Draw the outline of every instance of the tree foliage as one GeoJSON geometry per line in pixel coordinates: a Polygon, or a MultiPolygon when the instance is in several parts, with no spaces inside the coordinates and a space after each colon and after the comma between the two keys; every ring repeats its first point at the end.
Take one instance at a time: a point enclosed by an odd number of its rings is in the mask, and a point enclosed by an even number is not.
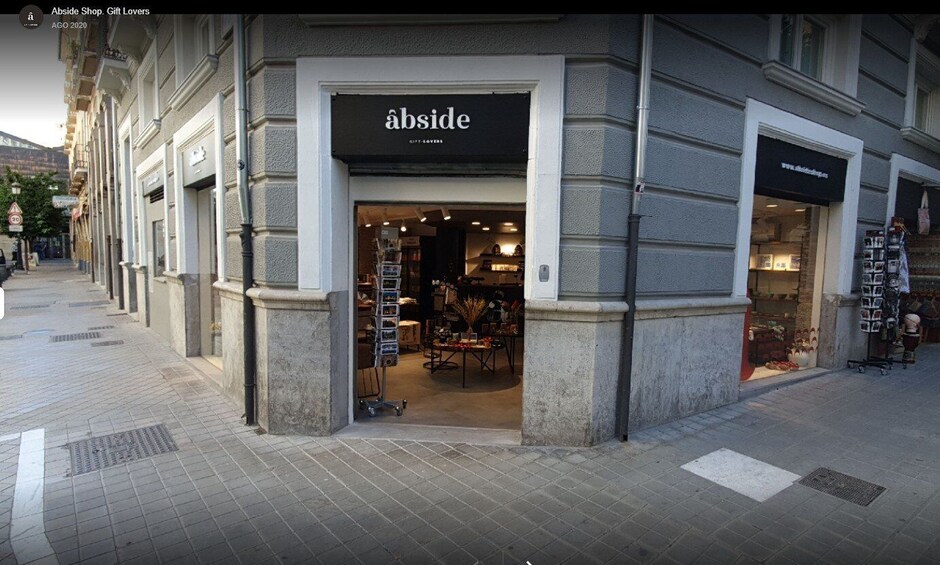
{"type": "Polygon", "coordinates": [[[31,241],[36,238],[57,236],[68,231],[69,218],[63,214],[63,210],[52,206],[52,196],[67,193],[60,181],[54,179],[54,173],[44,173],[33,176],[23,175],[6,167],[5,175],[0,178],[0,213],[4,214],[15,200],[23,211],[23,232],[9,232],[7,218],[0,218],[0,233],[14,237],[18,236],[31,241]],[[11,185],[17,181],[22,187],[19,195],[13,196],[11,185]],[[48,186],[55,186],[56,190],[49,190],[48,186]]]}

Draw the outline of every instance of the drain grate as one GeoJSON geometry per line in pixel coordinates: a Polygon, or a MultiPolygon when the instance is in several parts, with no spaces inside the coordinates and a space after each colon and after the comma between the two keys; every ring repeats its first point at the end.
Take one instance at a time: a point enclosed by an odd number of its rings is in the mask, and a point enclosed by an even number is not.
{"type": "Polygon", "coordinates": [[[93,347],[111,346],[116,345],[120,345],[124,344],[124,340],[113,340],[109,341],[92,342],[90,345],[93,347]]]}
{"type": "Polygon", "coordinates": [[[50,343],[65,342],[82,340],[95,339],[101,337],[100,332],[80,332],[82,333],[66,334],[54,336],[50,336],[50,343]]]}
{"type": "Polygon", "coordinates": [[[36,305],[29,305],[13,306],[8,309],[12,310],[20,310],[39,309],[48,308],[51,306],[48,304],[40,304],[36,305]]]}
{"type": "Polygon", "coordinates": [[[110,325],[103,325],[105,326],[100,326],[90,327],[87,329],[91,331],[96,330],[112,329],[116,326],[110,325]]]}
{"type": "Polygon", "coordinates": [[[111,317],[118,316],[127,316],[127,314],[122,312],[118,313],[107,314],[107,316],[111,317]]]}
{"type": "Polygon", "coordinates": [[[160,454],[177,451],[178,448],[170,433],[163,424],[77,441],[67,444],[70,453],[72,474],[73,476],[90,472],[160,454]]]}
{"type": "Polygon", "coordinates": [[[800,484],[847,501],[863,506],[867,506],[884,491],[884,487],[826,468],[819,468],[797,482],[800,484]]]}
{"type": "Polygon", "coordinates": [[[106,305],[111,302],[108,300],[98,300],[94,301],[90,301],[74,302],[68,304],[69,307],[78,307],[93,306],[106,305]]]}
{"type": "Polygon", "coordinates": [[[17,335],[0,336],[0,341],[2,341],[20,339],[23,337],[21,333],[17,335]]]}

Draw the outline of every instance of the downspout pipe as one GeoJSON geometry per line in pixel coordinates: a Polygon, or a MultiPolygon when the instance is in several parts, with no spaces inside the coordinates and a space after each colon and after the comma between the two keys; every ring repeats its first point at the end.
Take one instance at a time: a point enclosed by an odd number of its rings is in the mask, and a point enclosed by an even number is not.
{"type": "Polygon", "coordinates": [[[625,287],[628,310],[625,318],[621,356],[621,364],[618,387],[617,433],[619,441],[627,441],[629,424],[636,304],[637,259],[640,222],[640,199],[645,187],[645,169],[648,134],[648,116],[649,110],[654,18],[654,14],[643,14],[642,37],[637,115],[637,126],[633,189],[628,222],[628,250],[625,287]]]}
{"type": "Polygon", "coordinates": [[[234,28],[234,78],[236,113],[237,186],[241,217],[242,277],[244,376],[245,408],[246,425],[256,425],[256,341],[255,312],[252,299],[248,295],[248,290],[252,288],[254,283],[253,268],[253,223],[248,182],[247,109],[246,36],[244,15],[238,14],[234,28]]]}

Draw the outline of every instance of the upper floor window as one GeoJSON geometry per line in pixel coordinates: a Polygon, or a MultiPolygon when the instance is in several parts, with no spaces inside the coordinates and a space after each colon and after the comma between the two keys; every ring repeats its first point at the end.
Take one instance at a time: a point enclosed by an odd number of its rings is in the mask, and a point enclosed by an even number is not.
{"type": "Polygon", "coordinates": [[[779,56],[780,61],[818,80],[822,80],[823,63],[825,50],[827,26],[819,20],[807,15],[797,14],[781,15],[780,45],[779,56]]]}
{"type": "Polygon", "coordinates": [[[182,84],[201,62],[209,55],[215,54],[215,42],[214,35],[215,29],[213,18],[208,15],[175,15],[176,21],[175,37],[176,45],[176,60],[177,64],[176,75],[177,86],[182,84]]]}
{"type": "Polygon", "coordinates": [[[159,87],[156,51],[156,42],[153,42],[149,50],[142,60],[137,78],[138,82],[138,103],[139,119],[137,144],[144,144],[154,137],[160,126],[159,87]]]}
{"type": "Polygon", "coordinates": [[[773,14],[770,19],[770,41],[767,61],[763,66],[764,75],[768,79],[851,115],[858,115],[865,106],[855,98],[858,87],[858,73],[861,31],[861,14],[834,15],[828,14],[773,14]]]}
{"type": "MultiPolygon", "coordinates": [[[[940,152],[940,56],[938,52],[940,44],[933,41],[921,42],[916,36],[911,38],[911,48],[908,71],[908,86],[906,97],[904,124],[900,131],[903,138],[936,152],[940,152]]],[[[940,26],[937,33],[940,37],[940,26]]]]}

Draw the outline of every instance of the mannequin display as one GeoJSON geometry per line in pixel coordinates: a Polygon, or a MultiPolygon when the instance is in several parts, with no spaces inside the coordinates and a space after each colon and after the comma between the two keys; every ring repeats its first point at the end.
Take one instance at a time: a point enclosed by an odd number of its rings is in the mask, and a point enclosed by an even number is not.
{"type": "Polygon", "coordinates": [[[915,363],[915,350],[920,342],[920,317],[916,314],[911,313],[904,316],[904,332],[902,338],[904,346],[903,362],[908,363],[915,363]]]}

